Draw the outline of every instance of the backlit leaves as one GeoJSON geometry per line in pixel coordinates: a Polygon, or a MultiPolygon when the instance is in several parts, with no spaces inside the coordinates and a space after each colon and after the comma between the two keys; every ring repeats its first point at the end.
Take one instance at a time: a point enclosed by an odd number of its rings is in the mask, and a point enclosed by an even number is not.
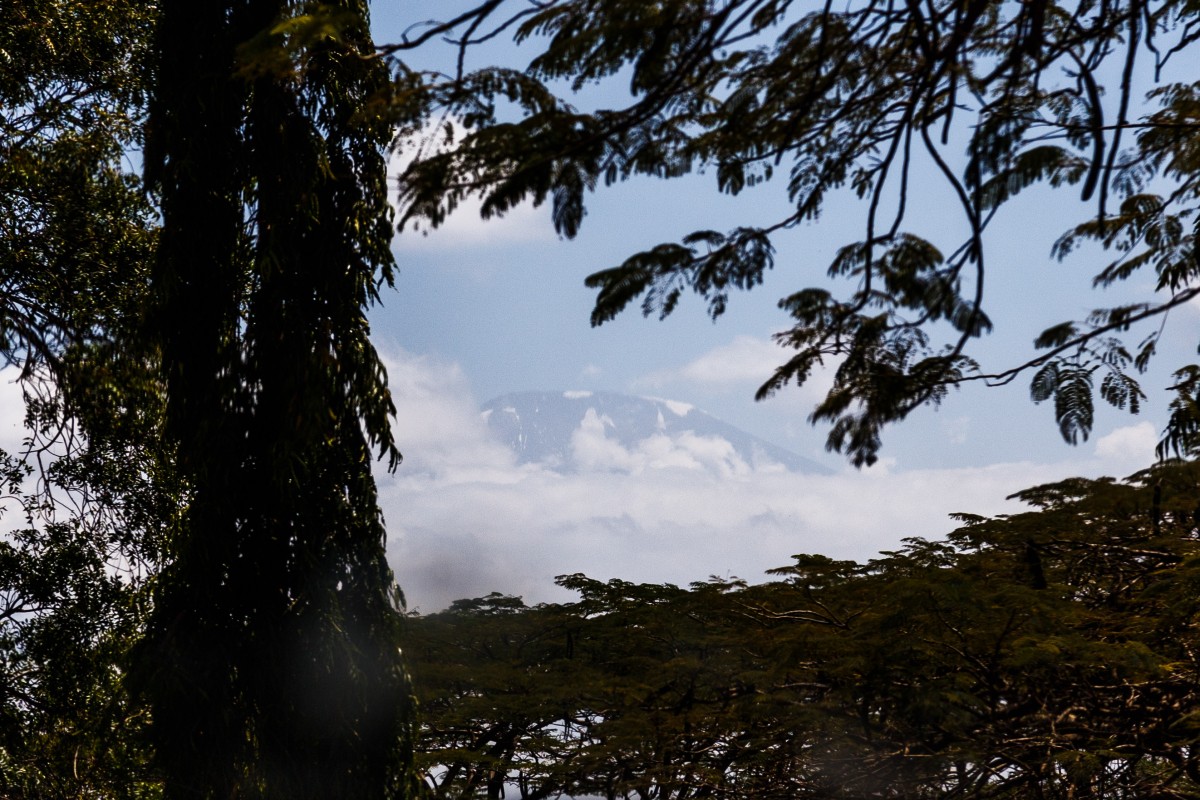
{"type": "MultiPolygon", "coordinates": [[[[1038,370],[1031,382],[1031,398],[1036,404],[1053,398],[1056,419],[1062,437],[1071,444],[1086,441],[1093,425],[1094,415],[1092,400],[1093,375],[1098,367],[1082,365],[1072,360],[1051,360],[1038,370]]],[[[1126,403],[1127,398],[1118,394],[1121,386],[1128,392],[1128,386],[1119,382],[1117,389],[1109,389],[1105,399],[1111,394],[1115,399],[1119,397],[1126,403]]]]}
{"type": "Polygon", "coordinates": [[[981,210],[990,210],[998,208],[1025,189],[1043,182],[1054,187],[1079,182],[1087,166],[1087,161],[1066,149],[1056,146],[1044,145],[1032,148],[1017,155],[1012,165],[999,171],[978,189],[978,200],[981,210]]]}
{"type": "Polygon", "coordinates": [[[1190,456],[1195,452],[1197,439],[1200,434],[1200,365],[1188,365],[1174,372],[1175,383],[1171,388],[1175,395],[1169,406],[1170,414],[1167,426],[1155,450],[1159,458],[1190,456]]]}
{"type": "Polygon", "coordinates": [[[726,235],[713,231],[699,231],[685,238],[682,246],[668,243],[630,257],[619,267],[591,274],[586,280],[586,286],[599,289],[592,317],[593,326],[612,319],[633,300],[645,293],[642,309],[645,315],[656,313],[663,319],[673,311],[685,289],[690,289],[707,300],[709,313],[715,320],[725,311],[729,289],[747,290],[763,282],[764,273],[774,265],[774,249],[767,234],[760,229],[738,228],[726,235]]]}
{"type": "MultiPolygon", "coordinates": [[[[830,446],[851,448],[855,461],[870,462],[881,428],[942,397],[946,386],[965,380],[1006,380],[1046,363],[1040,358],[993,371],[968,368],[974,340],[992,330],[984,308],[986,230],[994,215],[1035,186],[1076,187],[1097,213],[1060,238],[1051,255],[1064,258],[1092,239],[1120,255],[1094,278],[1097,286],[1109,286],[1149,267],[1170,299],[1111,309],[1107,320],[1059,324],[1037,340],[1056,357],[1076,349],[1102,362],[1101,399],[1132,410],[1139,406],[1137,385],[1092,346],[1099,337],[1120,333],[1187,300],[1195,280],[1193,201],[1198,200],[1193,122],[1200,114],[1194,86],[1176,85],[1157,90],[1143,125],[1132,120],[1134,74],[1113,83],[1111,64],[1138,65],[1143,50],[1161,53],[1189,46],[1190,6],[1166,0],[1151,11],[1123,2],[1094,9],[1085,4],[938,3],[809,8],[778,2],[673,0],[657,4],[554,0],[510,17],[520,42],[539,47],[522,79],[544,86],[527,97],[569,82],[574,101],[611,77],[628,84],[627,102],[589,111],[561,101],[515,102],[515,113],[493,119],[493,98],[513,99],[511,90],[486,85],[488,70],[462,75],[431,93],[431,107],[468,115],[471,102],[486,110],[452,156],[415,163],[401,179],[406,221],[424,218],[436,226],[468,194],[483,197],[485,215],[504,212],[520,201],[551,202],[555,228],[569,237],[579,229],[587,193],[604,183],[640,175],[675,176],[697,171],[713,173],[717,191],[734,194],[780,179],[791,208],[774,220],[729,230],[720,242],[706,231],[652,248],[587,278],[597,292],[592,324],[608,322],[640,296],[643,313],[668,316],[689,292],[699,295],[717,317],[730,301],[729,288],[751,288],[773,264],[776,233],[818,218],[836,191],[846,188],[861,200],[863,235],[839,248],[826,276],[811,274],[780,303],[795,324],[776,338],[795,350],[759,395],[808,378],[822,356],[850,362],[813,420],[832,421],[830,446]],[[947,244],[906,228],[910,206],[937,195],[915,181],[919,163],[923,182],[936,175],[965,234],[947,244]],[[896,368],[888,363],[911,346],[913,328],[924,336],[924,366],[896,368]],[[1179,185],[1159,194],[1162,175],[1179,185]],[[1139,131],[1130,149],[1129,126],[1139,131]]],[[[1090,426],[1084,373],[1063,375],[1056,417],[1066,439],[1080,442],[1090,426]]],[[[489,3],[459,24],[504,31],[489,3]]],[[[1136,364],[1142,369],[1150,351],[1141,349],[1136,364]]],[[[938,240],[953,227],[939,220],[938,240]]]]}

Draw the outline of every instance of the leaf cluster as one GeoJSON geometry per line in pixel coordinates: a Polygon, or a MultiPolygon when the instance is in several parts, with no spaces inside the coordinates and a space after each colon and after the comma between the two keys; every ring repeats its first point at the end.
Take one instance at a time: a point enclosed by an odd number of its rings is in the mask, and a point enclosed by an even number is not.
{"type": "Polygon", "coordinates": [[[161,389],[146,361],[131,356],[117,343],[139,329],[155,235],[153,213],[127,158],[127,149],[139,146],[145,104],[147,52],[155,8],[137,3],[13,2],[0,7],[0,360],[18,380],[26,411],[24,442],[12,453],[1,453],[0,532],[0,794],[10,797],[155,797],[159,790],[144,737],[146,718],[131,701],[122,681],[128,650],[141,631],[147,612],[147,582],[163,558],[164,536],[183,494],[170,469],[170,454],[156,446],[161,420],[161,389]]]}

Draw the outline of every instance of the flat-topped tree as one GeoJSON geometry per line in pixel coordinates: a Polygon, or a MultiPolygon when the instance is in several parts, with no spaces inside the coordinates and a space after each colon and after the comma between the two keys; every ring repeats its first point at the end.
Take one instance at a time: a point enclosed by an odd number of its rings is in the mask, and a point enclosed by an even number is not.
{"type": "Polygon", "coordinates": [[[524,800],[583,795],[638,800],[649,798],[866,798],[1172,798],[1195,797],[1200,787],[1194,708],[1200,696],[1197,662],[1198,464],[1171,461],[1121,481],[1074,478],[1020,492],[1031,511],[992,518],[963,514],[963,526],[943,542],[912,538],[865,564],[801,554],[764,584],[714,579],[687,588],[561,575],[556,582],[580,595],[575,602],[525,607],[519,599],[493,594],[412,621],[412,667],[424,710],[421,764],[434,797],[497,798],[503,790],[524,800]]]}

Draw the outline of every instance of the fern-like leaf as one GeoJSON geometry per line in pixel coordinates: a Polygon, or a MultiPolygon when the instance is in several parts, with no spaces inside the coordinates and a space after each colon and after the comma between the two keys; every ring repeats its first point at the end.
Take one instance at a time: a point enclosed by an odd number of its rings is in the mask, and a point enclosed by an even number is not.
{"type": "Polygon", "coordinates": [[[1071,366],[1061,366],[1058,372],[1058,381],[1055,391],[1055,414],[1063,440],[1073,445],[1088,439],[1094,420],[1094,412],[1092,394],[1092,377],[1094,368],[1071,366]]]}

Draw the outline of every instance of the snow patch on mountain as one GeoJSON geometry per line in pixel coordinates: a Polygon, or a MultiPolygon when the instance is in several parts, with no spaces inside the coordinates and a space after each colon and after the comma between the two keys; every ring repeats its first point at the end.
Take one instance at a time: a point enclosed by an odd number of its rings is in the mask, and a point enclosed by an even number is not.
{"type": "Polygon", "coordinates": [[[524,392],[501,396],[484,405],[481,417],[491,432],[515,452],[520,463],[545,465],[562,473],[593,470],[640,474],[647,470],[701,471],[720,477],[745,477],[757,471],[789,471],[814,474],[830,474],[825,467],[710,416],[687,403],[659,398],[639,397],[610,392],[565,391],[561,392],[524,392]]]}
{"type": "Polygon", "coordinates": [[[678,417],[685,417],[696,407],[691,404],[679,401],[655,397],[647,397],[646,399],[661,404],[678,417]]]}

